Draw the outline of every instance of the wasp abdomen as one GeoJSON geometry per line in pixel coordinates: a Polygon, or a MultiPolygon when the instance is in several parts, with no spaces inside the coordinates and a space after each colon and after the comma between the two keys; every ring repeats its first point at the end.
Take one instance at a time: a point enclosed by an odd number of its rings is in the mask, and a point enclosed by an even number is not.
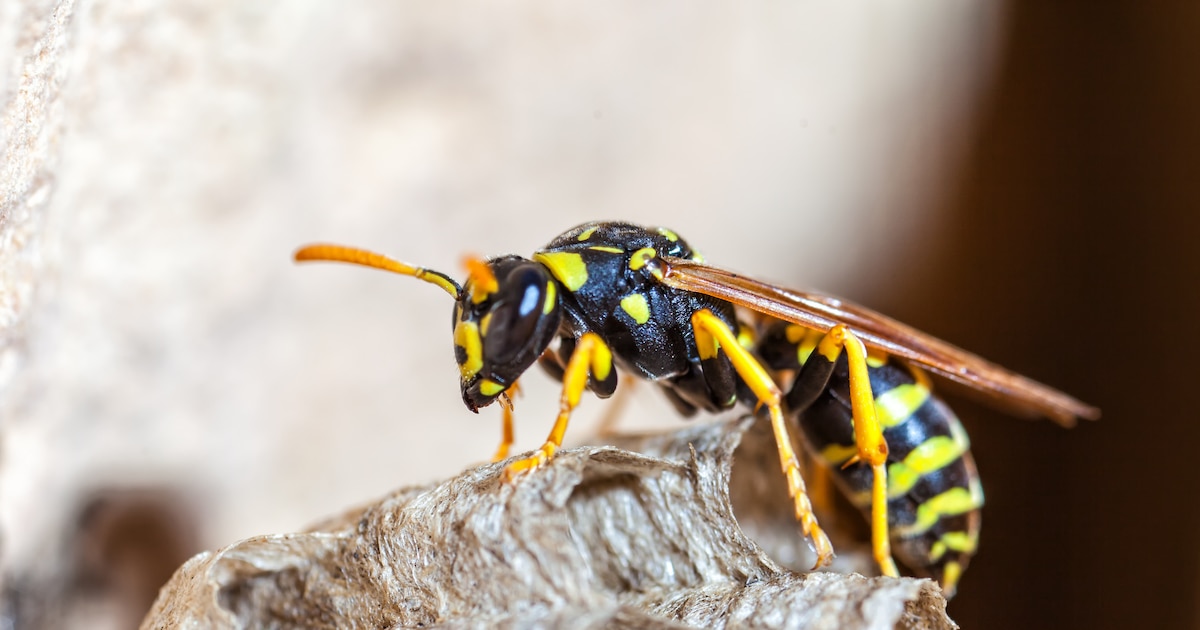
{"type": "MultiPolygon", "coordinates": [[[[933,394],[928,378],[923,373],[895,359],[869,360],[868,371],[877,418],[888,446],[887,471],[888,530],[894,554],[917,574],[938,580],[950,595],[977,546],[983,495],[966,432],[952,410],[933,394]]],[[[816,458],[833,472],[842,492],[865,514],[870,514],[873,473],[863,462],[844,467],[857,453],[850,397],[848,365],[845,355],[823,369],[819,362],[809,363],[822,334],[779,323],[771,328],[759,344],[760,353],[773,368],[799,371],[787,398],[808,446],[816,458]]]]}

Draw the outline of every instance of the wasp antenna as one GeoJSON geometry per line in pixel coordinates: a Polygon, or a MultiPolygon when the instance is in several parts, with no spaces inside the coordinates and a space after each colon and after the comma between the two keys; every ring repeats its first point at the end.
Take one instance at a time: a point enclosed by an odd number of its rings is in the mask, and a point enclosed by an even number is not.
{"type": "Polygon", "coordinates": [[[293,257],[296,262],[319,261],[340,262],[374,268],[402,275],[411,276],[438,286],[457,299],[462,294],[462,287],[447,275],[440,272],[407,264],[368,250],[353,247],[331,244],[310,244],[302,247],[295,252],[293,257]]]}

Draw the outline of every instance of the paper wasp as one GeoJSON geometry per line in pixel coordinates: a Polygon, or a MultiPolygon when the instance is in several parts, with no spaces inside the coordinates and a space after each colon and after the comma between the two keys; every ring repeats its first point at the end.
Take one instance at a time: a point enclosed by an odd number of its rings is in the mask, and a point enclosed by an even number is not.
{"type": "MultiPolygon", "coordinates": [[[[348,262],[413,276],[438,286],[454,297],[453,338],[464,403],[472,412],[499,400],[509,409],[508,392],[535,361],[563,383],[560,411],[546,442],[536,451],[507,465],[510,476],[538,468],[560,448],[570,415],[586,389],[605,399],[617,386],[617,369],[657,383],[681,412],[722,411],[741,401],[769,416],[798,522],[817,552],[817,568],[830,562],[834,551],[813,513],[790,434],[788,418],[795,419],[813,456],[834,471],[839,486],[865,513],[871,525],[873,553],[884,575],[898,576],[891,549],[915,573],[937,579],[950,596],[977,545],[983,495],[964,429],[949,408],[932,394],[927,371],[965,385],[1013,409],[1069,425],[1079,418],[1097,418],[1099,411],[1068,396],[870,310],[833,297],[782,288],[710,266],[673,231],[614,222],[594,222],[568,230],[528,259],[517,256],[468,261],[468,278],[462,286],[443,273],[402,263],[365,250],[335,245],[309,245],[297,251],[294,259],[348,262]],[[739,320],[737,306],[762,316],[769,323],[756,336],[749,320],[739,320]],[[793,374],[785,392],[773,374],[793,374]]],[[[497,458],[503,458],[511,441],[511,415],[505,414],[505,437],[497,458]]]]}

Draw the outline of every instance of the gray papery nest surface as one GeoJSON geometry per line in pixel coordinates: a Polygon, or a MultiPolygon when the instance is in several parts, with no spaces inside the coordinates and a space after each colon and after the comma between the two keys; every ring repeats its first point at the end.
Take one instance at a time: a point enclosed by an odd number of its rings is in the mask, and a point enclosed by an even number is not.
{"type": "Polygon", "coordinates": [[[793,520],[768,425],[744,418],[687,428],[665,435],[619,439],[620,445],[560,450],[550,464],[510,484],[503,481],[503,463],[480,465],[439,483],[399,490],[377,502],[323,522],[304,532],[255,537],[191,558],[164,587],[141,627],[280,627],[335,628],[447,627],[574,628],[954,628],[938,586],[927,580],[862,577],[849,569],[870,570],[869,553],[841,544],[836,571],[804,573],[783,566],[808,567],[812,559],[793,520]]]}

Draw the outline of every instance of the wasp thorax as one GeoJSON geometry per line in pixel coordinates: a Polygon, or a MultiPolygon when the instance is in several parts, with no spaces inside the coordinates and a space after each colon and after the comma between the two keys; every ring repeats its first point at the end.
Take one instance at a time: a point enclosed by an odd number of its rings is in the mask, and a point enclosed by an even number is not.
{"type": "Polygon", "coordinates": [[[490,404],[505,391],[533,364],[552,341],[559,327],[561,318],[555,281],[541,265],[517,256],[507,256],[483,262],[472,262],[468,264],[471,273],[455,306],[454,325],[455,356],[459,366],[464,404],[473,411],[490,404]]]}

